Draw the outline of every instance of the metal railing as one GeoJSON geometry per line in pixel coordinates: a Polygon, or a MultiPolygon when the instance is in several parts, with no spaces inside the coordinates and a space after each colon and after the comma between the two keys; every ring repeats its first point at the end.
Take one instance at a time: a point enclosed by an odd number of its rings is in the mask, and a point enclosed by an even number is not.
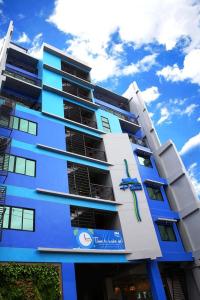
{"type": "Polygon", "coordinates": [[[132,135],[129,135],[129,138],[132,143],[145,147],[149,147],[148,146],[145,140],[141,138],[138,138],[132,135]]]}
{"type": "Polygon", "coordinates": [[[75,68],[62,63],[61,64],[61,69],[62,71],[73,75],[79,78],[89,82],[88,75],[89,74],[85,73],[82,71],[75,68]]]}
{"type": "Polygon", "coordinates": [[[12,70],[9,68],[5,68],[7,69],[3,71],[4,76],[5,75],[8,75],[18,79],[22,80],[26,82],[37,86],[41,86],[41,80],[39,79],[30,79],[28,76],[21,72],[12,70]]]}
{"type": "Polygon", "coordinates": [[[10,64],[17,67],[25,70],[31,73],[36,74],[37,74],[37,69],[34,67],[30,65],[24,63],[20,61],[10,58],[7,59],[7,64],[10,64]]]}
{"type": "Polygon", "coordinates": [[[99,149],[98,147],[100,147],[101,140],[99,141],[88,136],[84,134],[72,130],[68,130],[67,128],[66,141],[67,151],[85,156],[96,159],[104,161],[106,161],[106,156],[105,151],[99,149]],[[87,146],[88,142],[90,144],[95,144],[96,142],[97,147],[91,147],[87,146]]]}
{"type": "Polygon", "coordinates": [[[97,122],[91,118],[86,118],[88,117],[83,116],[84,112],[84,110],[77,106],[77,107],[74,106],[70,104],[70,105],[64,107],[64,117],[71,120],[85,125],[96,129],[97,127],[97,122]]]}
{"type": "Polygon", "coordinates": [[[113,188],[111,186],[107,186],[96,184],[91,183],[91,197],[96,198],[104,199],[109,200],[115,201],[114,200],[113,188]]]}
{"type": "Polygon", "coordinates": [[[105,110],[117,116],[121,119],[134,123],[138,125],[139,125],[137,118],[133,116],[128,116],[120,112],[116,111],[113,109],[109,108],[105,106],[101,106],[103,110],[105,110]]]}
{"type": "Polygon", "coordinates": [[[88,101],[92,102],[92,100],[89,96],[89,91],[80,87],[77,85],[70,82],[66,80],[63,80],[62,88],[64,92],[66,92],[70,94],[84,99],[88,101]]]}

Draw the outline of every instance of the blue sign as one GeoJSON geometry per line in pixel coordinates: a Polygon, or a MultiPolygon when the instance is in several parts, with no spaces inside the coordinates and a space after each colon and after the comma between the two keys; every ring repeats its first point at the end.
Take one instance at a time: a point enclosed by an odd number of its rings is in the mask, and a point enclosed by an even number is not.
{"type": "Polygon", "coordinates": [[[121,250],[125,248],[123,239],[121,231],[115,230],[100,230],[96,229],[80,228],[73,228],[74,240],[75,247],[79,248],[88,249],[92,249],[117,250],[121,250]]]}
{"type": "Polygon", "coordinates": [[[120,189],[125,190],[129,188],[130,188],[131,191],[140,190],[142,190],[142,186],[141,183],[138,182],[137,178],[124,178],[120,184],[120,189]]]}

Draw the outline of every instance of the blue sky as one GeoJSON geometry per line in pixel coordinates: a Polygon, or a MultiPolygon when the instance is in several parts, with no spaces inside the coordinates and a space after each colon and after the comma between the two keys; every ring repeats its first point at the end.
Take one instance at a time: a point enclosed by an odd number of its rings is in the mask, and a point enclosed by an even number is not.
{"type": "Polygon", "coordinates": [[[41,48],[43,41],[53,45],[80,59],[89,63],[93,68],[92,77],[95,82],[118,93],[123,94],[132,82],[136,80],[146,102],[161,142],[172,139],[176,145],[187,168],[197,191],[200,195],[200,60],[200,2],[195,0],[123,0],[123,2],[114,0],[72,0],[47,0],[36,1],[30,0],[0,0],[0,41],[5,34],[10,20],[14,20],[14,41],[30,49],[30,54],[40,57],[41,53],[41,48]]]}

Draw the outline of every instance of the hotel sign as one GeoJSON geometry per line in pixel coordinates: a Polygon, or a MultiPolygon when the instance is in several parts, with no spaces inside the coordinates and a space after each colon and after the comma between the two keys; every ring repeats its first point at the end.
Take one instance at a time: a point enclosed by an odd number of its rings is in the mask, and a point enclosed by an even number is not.
{"type": "Polygon", "coordinates": [[[124,242],[121,231],[117,230],[101,230],[97,229],[79,228],[73,228],[74,246],[74,247],[78,248],[89,249],[120,250],[125,249],[124,242]]]}

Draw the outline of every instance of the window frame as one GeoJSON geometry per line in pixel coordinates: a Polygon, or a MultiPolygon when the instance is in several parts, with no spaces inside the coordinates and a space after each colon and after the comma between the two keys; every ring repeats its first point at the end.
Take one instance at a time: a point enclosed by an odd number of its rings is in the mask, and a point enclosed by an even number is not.
{"type": "Polygon", "coordinates": [[[148,196],[151,200],[159,201],[164,202],[164,198],[161,190],[160,187],[156,186],[147,185],[146,188],[148,196]],[[151,197],[149,192],[149,188],[153,190],[159,190],[160,194],[162,199],[154,198],[151,197]]]}
{"type": "Polygon", "coordinates": [[[101,120],[103,129],[108,133],[110,132],[111,134],[111,129],[109,119],[107,117],[101,116],[101,120]]]}
{"type": "Polygon", "coordinates": [[[9,159],[8,166],[8,170],[6,171],[13,173],[27,176],[32,177],[36,177],[36,160],[23,157],[11,154],[5,154],[4,157],[4,162],[5,160],[6,155],[9,156],[8,161],[9,159]],[[16,166],[17,158],[20,158],[25,160],[25,171],[24,173],[16,172],[16,166]],[[26,174],[27,167],[26,162],[27,161],[35,162],[34,163],[34,175],[32,175],[26,174]],[[14,157],[13,170],[13,171],[9,169],[10,167],[10,158],[13,157],[14,157]]]}
{"type": "Polygon", "coordinates": [[[157,223],[157,225],[158,231],[162,242],[176,242],[178,241],[175,229],[174,228],[174,223],[172,222],[166,222],[168,221],[164,222],[159,221],[155,223],[157,223]],[[165,228],[165,234],[167,235],[167,239],[163,239],[160,229],[159,225],[160,226],[163,226],[161,227],[165,228]],[[167,230],[166,229],[166,228],[170,228],[171,230],[172,235],[174,236],[174,240],[169,239],[169,234],[167,230]]]}
{"type": "Polygon", "coordinates": [[[141,154],[137,154],[137,158],[139,163],[139,165],[144,166],[144,167],[153,169],[153,165],[151,159],[152,158],[148,155],[146,155],[146,156],[141,154]],[[148,159],[150,163],[151,164],[147,166],[147,165],[141,163],[139,158],[142,158],[145,159],[143,160],[148,159]]]}
{"type": "MultiPolygon", "coordinates": [[[[4,227],[3,225],[4,221],[4,217],[3,216],[2,229],[5,230],[15,230],[20,231],[35,232],[35,209],[31,208],[22,207],[18,207],[14,206],[6,205],[5,208],[9,208],[8,225],[8,227],[4,227]],[[12,210],[13,208],[20,209],[22,210],[21,225],[21,229],[17,228],[11,228],[12,216],[12,210]],[[28,210],[33,212],[33,217],[32,230],[24,229],[23,230],[23,226],[24,212],[26,210],[28,210]]],[[[4,215],[5,217],[5,214],[4,215]]]]}
{"type": "Polygon", "coordinates": [[[16,130],[36,136],[38,135],[38,123],[27,119],[21,118],[17,116],[12,116],[14,115],[10,116],[10,119],[8,123],[9,123],[9,127],[15,130],[16,130]],[[26,121],[28,122],[27,131],[20,129],[21,121],[26,121]],[[29,133],[30,123],[32,123],[36,125],[36,129],[35,134],[30,132],[29,133]],[[17,126],[16,126],[17,128],[14,127],[14,121],[17,120],[17,126]]]}

